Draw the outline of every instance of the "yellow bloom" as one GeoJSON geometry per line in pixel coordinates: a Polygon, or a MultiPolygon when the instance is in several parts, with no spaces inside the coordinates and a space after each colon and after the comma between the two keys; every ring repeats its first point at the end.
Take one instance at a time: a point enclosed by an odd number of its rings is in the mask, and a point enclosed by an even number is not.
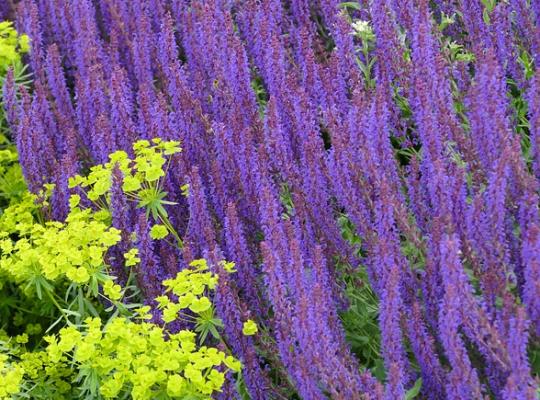
{"type": "Polygon", "coordinates": [[[256,323],[252,320],[251,319],[245,322],[244,322],[242,331],[244,335],[249,336],[256,334],[258,332],[258,328],[256,323]]]}
{"type": "Polygon", "coordinates": [[[122,292],[121,294],[122,289],[120,285],[116,284],[111,280],[107,280],[103,286],[103,290],[106,296],[108,296],[111,300],[115,301],[119,300],[122,296],[122,292]]]}
{"type": "Polygon", "coordinates": [[[169,232],[166,226],[157,224],[151,227],[150,234],[151,238],[157,240],[165,238],[169,233],[169,232]]]}

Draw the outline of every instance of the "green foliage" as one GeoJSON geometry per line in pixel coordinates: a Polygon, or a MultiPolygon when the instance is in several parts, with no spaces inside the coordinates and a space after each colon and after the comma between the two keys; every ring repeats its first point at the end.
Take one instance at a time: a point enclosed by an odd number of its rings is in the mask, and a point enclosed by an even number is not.
{"type": "MultiPolygon", "coordinates": [[[[449,36],[441,35],[439,39],[441,43],[441,50],[446,59],[449,64],[462,63],[471,63],[475,61],[474,54],[467,51],[464,46],[453,41],[449,36]]],[[[456,21],[456,14],[447,15],[443,12],[437,25],[439,31],[443,32],[448,26],[453,25],[456,21]]]]}
{"type": "Polygon", "coordinates": [[[344,9],[349,9],[359,11],[361,10],[361,6],[358,2],[354,2],[350,1],[352,2],[343,2],[338,4],[338,7],[344,9]]]}
{"type": "Polygon", "coordinates": [[[373,69],[377,58],[372,54],[375,46],[375,35],[369,21],[355,20],[351,23],[353,30],[352,34],[356,37],[360,44],[356,51],[358,54],[356,58],[356,62],[362,73],[367,88],[372,89],[374,88],[376,83],[373,74],[373,69]]]}
{"type": "Polygon", "coordinates": [[[422,386],[422,382],[423,384],[422,378],[418,378],[412,388],[407,391],[405,396],[405,400],[411,400],[417,398],[417,397],[420,393],[422,386]]]}
{"type": "Polygon", "coordinates": [[[526,79],[530,79],[534,76],[535,72],[535,66],[534,59],[526,50],[522,49],[520,54],[518,58],[518,62],[523,68],[525,76],[526,79]]]}
{"type": "MultiPolygon", "coordinates": [[[[512,80],[508,78],[507,82],[509,89],[509,98],[513,115],[515,129],[521,140],[521,145],[523,157],[529,168],[531,168],[533,159],[531,144],[529,115],[528,115],[529,107],[525,97],[525,92],[512,80]]],[[[525,61],[521,63],[525,69],[525,74],[527,78],[531,78],[534,73],[534,64],[529,65],[529,61],[525,61]]]]}
{"type": "Polygon", "coordinates": [[[380,330],[378,324],[378,317],[379,313],[378,300],[371,288],[366,273],[361,269],[357,271],[348,271],[342,275],[343,283],[346,296],[349,301],[349,308],[340,315],[346,334],[346,338],[353,352],[358,358],[362,366],[370,370],[379,380],[383,381],[385,377],[384,365],[380,351],[380,330]]]}
{"type": "MultiPolygon", "coordinates": [[[[348,309],[340,314],[345,331],[347,341],[363,368],[369,369],[379,381],[384,382],[386,378],[386,372],[383,359],[380,351],[381,347],[381,334],[378,322],[379,314],[379,300],[371,287],[365,266],[361,265],[356,268],[352,268],[348,264],[337,263],[337,269],[340,282],[349,303],[348,309]]],[[[356,256],[360,258],[364,255],[362,249],[362,241],[356,232],[356,228],[348,216],[343,214],[338,219],[342,236],[355,250],[356,256]]],[[[407,241],[403,241],[401,249],[403,253],[409,260],[414,269],[423,269],[425,262],[422,252],[413,244],[407,241]]],[[[421,378],[407,393],[407,399],[412,399],[417,396],[421,388],[421,378]]],[[[412,367],[418,369],[413,354],[409,353],[412,367]]]]}
{"type": "Polygon", "coordinates": [[[533,374],[536,378],[540,378],[540,341],[538,340],[533,340],[529,345],[528,351],[530,366],[531,364],[531,369],[533,374]]]}
{"type": "MultiPolygon", "coordinates": [[[[340,315],[346,334],[346,338],[353,351],[360,361],[362,367],[369,369],[379,380],[383,381],[386,375],[380,350],[381,337],[378,322],[379,309],[378,300],[370,285],[366,271],[363,265],[354,270],[349,265],[338,264],[337,267],[341,277],[341,282],[350,307],[340,315]]],[[[343,238],[349,242],[356,250],[357,255],[361,257],[361,239],[357,234],[354,226],[346,215],[342,215],[338,220],[343,238]]]]}
{"type": "Polygon", "coordinates": [[[283,183],[281,187],[280,196],[280,201],[284,208],[284,212],[282,214],[282,219],[287,220],[294,214],[294,208],[293,195],[287,183],[283,183]]]}
{"type": "Polygon", "coordinates": [[[481,0],[484,6],[483,13],[483,19],[486,24],[490,24],[491,20],[490,19],[490,15],[491,13],[494,9],[497,3],[497,0],[481,0]]]}
{"type": "Polygon", "coordinates": [[[440,21],[437,25],[439,31],[442,32],[449,26],[455,23],[455,14],[451,15],[447,15],[443,12],[441,12],[440,21]]]}
{"type": "Polygon", "coordinates": [[[264,119],[266,107],[267,105],[269,96],[263,82],[262,78],[257,74],[255,70],[252,73],[251,86],[253,91],[254,91],[259,111],[259,115],[261,119],[264,119]]]}

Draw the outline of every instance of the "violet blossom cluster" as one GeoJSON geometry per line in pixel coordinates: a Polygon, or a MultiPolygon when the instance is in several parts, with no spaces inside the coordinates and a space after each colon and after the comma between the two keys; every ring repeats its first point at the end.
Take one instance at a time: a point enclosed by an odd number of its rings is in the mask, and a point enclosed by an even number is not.
{"type": "MultiPolygon", "coordinates": [[[[63,219],[68,211],[68,177],[105,161],[114,150],[129,151],[137,139],[180,140],[184,152],[170,167],[163,184],[173,205],[166,206],[172,224],[184,241],[183,249],[151,241],[146,215],[128,204],[120,188],[123,178],[118,170],[113,175],[113,226],[136,234],[140,259],[137,281],[149,299],[159,295],[158,282],[200,257],[207,257],[224,278],[214,300],[231,348],[247,369],[243,379],[252,400],[280,399],[288,386],[303,399],[402,399],[418,378],[423,377],[422,395],[428,399],[534,399],[538,381],[533,378],[527,355],[528,344],[540,341],[540,1],[499,1],[492,10],[481,0],[444,1],[410,0],[363,1],[348,15],[336,0],[21,0],[17,5],[0,1],[0,16],[16,13],[19,30],[31,36],[32,50],[28,60],[34,75],[34,90],[16,92],[12,78],[5,81],[4,103],[30,191],[38,192],[45,183],[56,183],[50,218],[63,219]],[[357,360],[348,344],[338,315],[347,305],[335,260],[365,270],[380,303],[379,324],[386,379],[380,383],[357,360]],[[364,18],[374,33],[371,72],[374,85],[366,80],[358,50],[361,45],[350,24],[350,18],[364,18]],[[342,237],[337,218],[345,213],[363,242],[360,253],[342,237]],[[517,130],[516,110],[510,97],[517,92],[528,102],[526,133],[517,130]],[[242,321],[256,319],[265,335],[242,336],[242,321]],[[228,276],[218,267],[221,259],[234,261],[238,272],[228,276]],[[423,260],[420,265],[402,250],[405,244],[414,245],[423,260]],[[439,28],[444,16],[454,19],[449,26],[439,28]],[[180,188],[189,183],[187,200],[180,188]],[[456,47],[464,58],[451,56],[456,47]],[[522,142],[531,143],[526,155],[522,142]]],[[[127,248],[128,235],[123,234],[122,241],[110,255],[121,280],[126,273],[114,262],[127,248]]]]}

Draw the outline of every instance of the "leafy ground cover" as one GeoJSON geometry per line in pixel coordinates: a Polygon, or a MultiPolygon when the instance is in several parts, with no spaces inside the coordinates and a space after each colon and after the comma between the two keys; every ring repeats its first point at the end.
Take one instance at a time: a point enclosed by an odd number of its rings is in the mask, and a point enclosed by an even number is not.
{"type": "Polygon", "coordinates": [[[182,399],[536,399],[539,393],[540,351],[540,8],[539,0],[382,1],[291,0],[12,0],[0,3],[0,15],[16,22],[0,22],[0,69],[2,104],[0,133],[0,398],[61,399],[87,398],[182,399]]]}

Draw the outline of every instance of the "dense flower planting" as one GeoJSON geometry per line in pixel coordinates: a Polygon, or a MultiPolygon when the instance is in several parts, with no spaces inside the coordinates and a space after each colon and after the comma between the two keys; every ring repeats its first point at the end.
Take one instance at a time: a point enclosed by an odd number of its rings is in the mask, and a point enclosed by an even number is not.
{"type": "Polygon", "coordinates": [[[43,319],[61,313],[42,343],[33,319],[22,321],[20,312],[10,311],[5,318],[6,354],[0,357],[0,397],[28,393],[31,398],[49,398],[51,390],[67,398],[104,398],[329,399],[536,399],[540,358],[540,0],[381,0],[344,2],[327,0],[23,0],[0,3],[0,14],[16,19],[16,29],[29,37],[10,34],[11,51],[0,40],[0,71],[24,54],[33,76],[29,86],[20,67],[7,70],[2,89],[7,141],[16,143],[21,168],[12,149],[0,155],[3,174],[23,175],[29,191],[12,186],[3,205],[0,272],[9,311],[26,297],[55,299],[57,312],[34,305],[29,311],[43,319]],[[28,338],[30,334],[35,351],[24,351],[28,338]],[[32,364],[47,372],[34,376],[32,364]]]}
{"type": "MultiPolygon", "coordinates": [[[[46,184],[49,193],[41,191],[38,197],[23,190],[19,196],[11,196],[10,203],[0,217],[0,287],[3,299],[1,320],[8,329],[1,330],[0,383],[0,398],[27,398],[40,399],[63,398],[124,398],[129,395],[132,399],[181,398],[205,399],[222,388],[226,371],[241,373],[241,363],[233,357],[217,329],[222,323],[214,317],[214,310],[209,295],[218,285],[219,275],[210,271],[205,259],[195,260],[171,278],[154,284],[161,295],[155,298],[156,307],[140,304],[135,301],[149,299],[146,292],[140,293],[145,281],[158,278],[149,275],[142,269],[139,249],[132,241],[152,247],[152,241],[164,240],[169,234],[166,225],[155,224],[147,231],[134,233],[134,240],[126,239],[127,232],[112,227],[111,207],[107,203],[113,196],[110,192],[113,173],[124,172],[126,177],[119,193],[133,195],[155,189],[151,183],[166,173],[162,169],[165,158],[181,151],[177,143],[154,140],[152,145],[146,141],[137,141],[133,147],[136,158],[131,161],[124,152],[118,151],[110,155],[111,163],[95,166],[87,176],[75,176],[70,181],[71,186],[84,192],[83,196],[76,194],[70,196],[68,214],[64,222],[44,220],[48,213],[50,192],[55,188],[46,184]],[[221,341],[222,349],[201,345],[208,333],[221,341]],[[123,245],[131,247],[125,254],[114,252],[123,245]],[[13,337],[8,336],[14,330],[22,333],[13,337]]],[[[253,335],[259,329],[253,320],[244,322],[244,335],[253,335]]],[[[234,273],[234,263],[221,261],[219,265],[224,273],[234,273]]],[[[9,179],[8,171],[17,167],[12,158],[5,158],[10,168],[4,169],[2,179],[9,179]]],[[[153,210],[141,200],[137,203],[150,215],[153,210]]]]}

